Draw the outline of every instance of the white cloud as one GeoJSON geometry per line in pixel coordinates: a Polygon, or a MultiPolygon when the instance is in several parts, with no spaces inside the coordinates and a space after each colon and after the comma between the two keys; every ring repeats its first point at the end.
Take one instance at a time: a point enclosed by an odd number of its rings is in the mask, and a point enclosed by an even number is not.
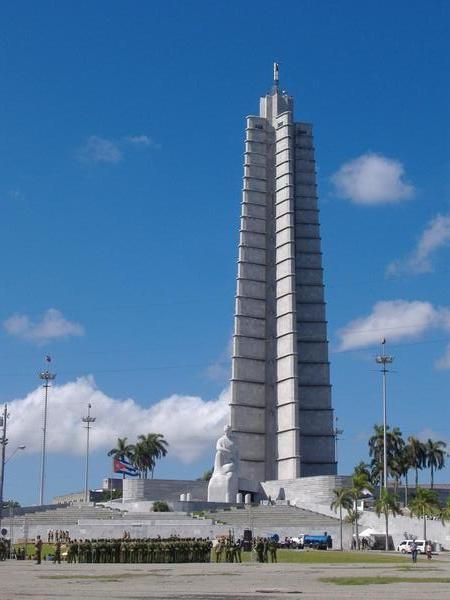
{"type": "Polygon", "coordinates": [[[367,347],[377,344],[384,336],[391,342],[416,338],[433,328],[444,329],[450,332],[450,309],[443,307],[434,307],[430,302],[418,301],[392,300],[394,301],[381,301],[375,304],[370,314],[353,320],[338,332],[340,340],[339,350],[343,351],[367,347]]]}
{"type": "Polygon", "coordinates": [[[443,356],[436,362],[436,367],[440,370],[450,370],[450,344],[447,346],[443,356]]]}
{"type": "Polygon", "coordinates": [[[133,136],[129,136],[125,138],[127,142],[136,146],[148,146],[153,145],[153,142],[149,136],[145,135],[137,135],[133,136]]]}
{"type": "Polygon", "coordinates": [[[344,164],[340,168],[331,178],[338,195],[349,199],[356,204],[373,205],[397,202],[411,198],[414,193],[414,186],[404,181],[404,168],[401,162],[373,153],[367,153],[344,164]]]}
{"type": "Polygon", "coordinates": [[[119,143],[115,141],[106,139],[98,136],[92,135],[87,140],[84,146],[80,149],[79,156],[82,161],[92,163],[111,163],[115,164],[121,161],[123,157],[122,152],[119,147],[119,143]]]}
{"type": "Polygon", "coordinates": [[[93,163],[107,163],[116,164],[122,161],[124,157],[124,153],[127,149],[132,148],[138,149],[152,146],[153,147],[158,147],[150,137],[144,134],[139,135],[125,136],[119,139],[108,139],[94,135],[90,136],[85,143],[80,149],[78,153],[78,157],[82,162],[93,163]]]}
{"type": "Polygon", "coordinates": [[[417,246],[413,252],[403,260],[394,261],[388,266],[387,270],[388,274],[395,274],[403,272],[410,273],[424,273],[433,271],[433,266],[431,260],[434,253],[439,249],[450,244],[450,214],[446,215],[439,214],[428,223],[419,240],[417,246]]]}
{"type": "Polygon", "coordinates": [[[16,314],[4,321],[3,325],[6,332],[11,335],[40,344],[54,339],[63,338],[74,336],[80,336],[84,335],[84,329],[80,324],[67,320],[59,310],[51,308],[45,312],[40,320],[33,322],[28,315],[16,314]]]}
{"type": "MultiPolygon", "coordinates": [[[[92,450],[109,450],[114,446],[118,437],[127,437],[132,444],[139,435],[151,432],[162,433],[170,445],[169,454],[185,463],[193,462],[212,447],[228,422],[229,410],[229,390],[224,390],[216,400],[204,401],[200,397],[174,394],[147,408],[139,405],[133,399],[113,399],[97,388],[93,377],[82,377],[75,381],[51,388],[49,394],[48,429],[48,451],[54,453],[83,454],[85,450],[85,431],[81,424],[81,417],[86,411],[88,402],[92,405],[92,414],[96,419],[90,441],[92,450]]],[[[42,388],[37,388],[22,399],[13,400],[10,405],[11,419],[7,430],[12,444],[25,444],[29,452],[40,452],[41,442],[41,429],[35,425],[42,421],[43,396],[42,388]]]]}

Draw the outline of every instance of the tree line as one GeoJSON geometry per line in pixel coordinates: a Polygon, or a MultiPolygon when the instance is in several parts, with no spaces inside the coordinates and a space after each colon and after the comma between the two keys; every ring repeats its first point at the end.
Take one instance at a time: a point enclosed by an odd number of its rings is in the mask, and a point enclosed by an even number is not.
{"type": "Polygon", "coordinates": [[[153,479],[155,467],[158,460],[167,455],[169,445],[162,434],[158,433],[149,433],[145,435],[139,435],[135,444],[130,444],[127,437],[117,439],[116,447],[112,449],[108,452],[108,456],[112,457],[117,460],[126,461],[132,465],[137,471],[140,478],[147,479],[150,473],[152,479],[153,479]]]}
{"type": "Polygon", "coordinates": [[[405,441],[398,427],[386,430],[388,489],[382,488],[384,456],[383,426],[375,425],[373,434],[368,441],[371,463],[360,462],[355,466],[349,487],[335,489],[331,507],[335,512],[339,512],[340,526],[340,547],[342,551],[342,528],[344,519],[343,510],[347,513],[345,521],[352,524],[358,550],[360,545],[359,534],[359,521],[361,514],[358,509],[359,500],[374,492],[377,487],[379,491],[374,503],[374,509],[378,516],[383,516],[385,521],[385,549],[389,550],[389,517],[404,514],[417,517],[423,520],[423,536],[426,541],[426,526],[428,517],[438,518],[443,522],[450,519],[450,498],[445,507],[440,506],[437,493],[433,489],[435,472],[445,467],[446,451],[446,442],[428,439],[425,443],[410,435],[405,441]],[[418,472],[426,468],[430,469],[430,490],[419,486],[418,472]],[[415,490],[408,499],[408,474],[412,469],[415,474],[415,490]],[[398,494],[402,479],[404,483],[404,508],[401,507],[398,494]]]}

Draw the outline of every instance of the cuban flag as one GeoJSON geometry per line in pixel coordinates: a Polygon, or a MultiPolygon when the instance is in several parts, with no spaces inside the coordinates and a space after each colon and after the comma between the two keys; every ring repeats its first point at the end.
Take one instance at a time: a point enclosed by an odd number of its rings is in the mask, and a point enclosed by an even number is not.
{"type": "Polygon", "coordinates": [[[138,476],[138,472],[136,468],[132,465],[125,459],[122,460],[118,459],[114,459],[113,464],[113,472],[127,475],[133,477],[138,476]]]}

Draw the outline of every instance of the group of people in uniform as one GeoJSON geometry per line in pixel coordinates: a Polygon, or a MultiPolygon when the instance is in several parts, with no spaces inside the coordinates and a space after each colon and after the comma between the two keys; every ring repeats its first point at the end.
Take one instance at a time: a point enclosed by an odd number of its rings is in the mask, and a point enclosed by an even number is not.
{"type": "MultiPolygon", "coordinates": [[[[165,538],[159,536],[155,538],[133,539],[127,534],[121,539],[91,539],[69,540],[65,543],[59,539],[45,550],[54,563],[60,563],[64,559],[69,563],[136,563],[140,564],[149,563],[177,563],[210,562],[212,555],[216,562],[242,563],[242,549],[252,549],[256,554],[257,561],[262,563],[277,562],[277,540],[269,537],[257,537],[252,540],[251,547],[246,548],[245,543],[231,534],[218,537],[213,542],[208,538],[183,538],[176,536],[165,538]]],[[[42,556],[43,550],[43,543],[41,537],[37,536],[35,543],[35,559],[37,564],[41,564],[42,559],[48,557],[42,556]]],[[[0,560],[5,560],[10,554],[8,540],[0,539],[0,560]]],[[[23,551],[25,559],[25,548],[23,551]]]]}
{"type": "Polygon", "coordinates": [[[7,539],[1,536],[0,541],[0,561],[3,561],[7,559],[10,555],[10,541],[7,539]]]}
{"type": "Polygon", "coordinates": [[[258,562],[265,563],[269,562],[270,557],[270,562],[275,563],[277,562],[277,552],[278,544],[276,539],[272,537],[257,537],[253,539],[253,549],[255,550],[258,562]]]}
{"type": "Polygon", "coordinates": [[[57,541],[55,552],[54,562],[59,562],[64,555],[68,563],[136,563],[140,564],[149,563],[176,563],[199,562],[210,562],[212,543],[209,539],[199,538],[183,538],[175,536],[167,538],[156,538],[132,539],[127,537],[122,539],[94,539],[72,540],[62,546],[57,541]]]}

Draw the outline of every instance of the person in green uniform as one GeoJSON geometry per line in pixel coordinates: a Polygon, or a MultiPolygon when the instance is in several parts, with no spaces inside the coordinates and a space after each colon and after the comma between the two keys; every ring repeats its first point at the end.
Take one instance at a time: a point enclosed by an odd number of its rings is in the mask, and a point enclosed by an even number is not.
{"type": "Polygon", "coordinates": [[[56,564],[56,563],[61,564],[61,542],[62,541],[58,540],[55,545],[53,559],[53,563],[56,564]]]}
{"type": "Polygon", "coordinates": [[[263,543],[263,562],[267,563],[268,561],[268,553],[269,543],[267,538],[264,538],[263,543]]]}
{"type": "Polygon", "coordinates": [[[277,543],[275,539],[271,538],[270,537],[268,546],[269,550],[270,558],[272,563],[276,563],[277,561],[277,543]]]}
{"type": "Polygon", "coordinates": [[[42,549],[43,543],[39,534],[36,539],[35,546],[35,550],[36,564],[41,564],[42,556],[42,549]]]}

